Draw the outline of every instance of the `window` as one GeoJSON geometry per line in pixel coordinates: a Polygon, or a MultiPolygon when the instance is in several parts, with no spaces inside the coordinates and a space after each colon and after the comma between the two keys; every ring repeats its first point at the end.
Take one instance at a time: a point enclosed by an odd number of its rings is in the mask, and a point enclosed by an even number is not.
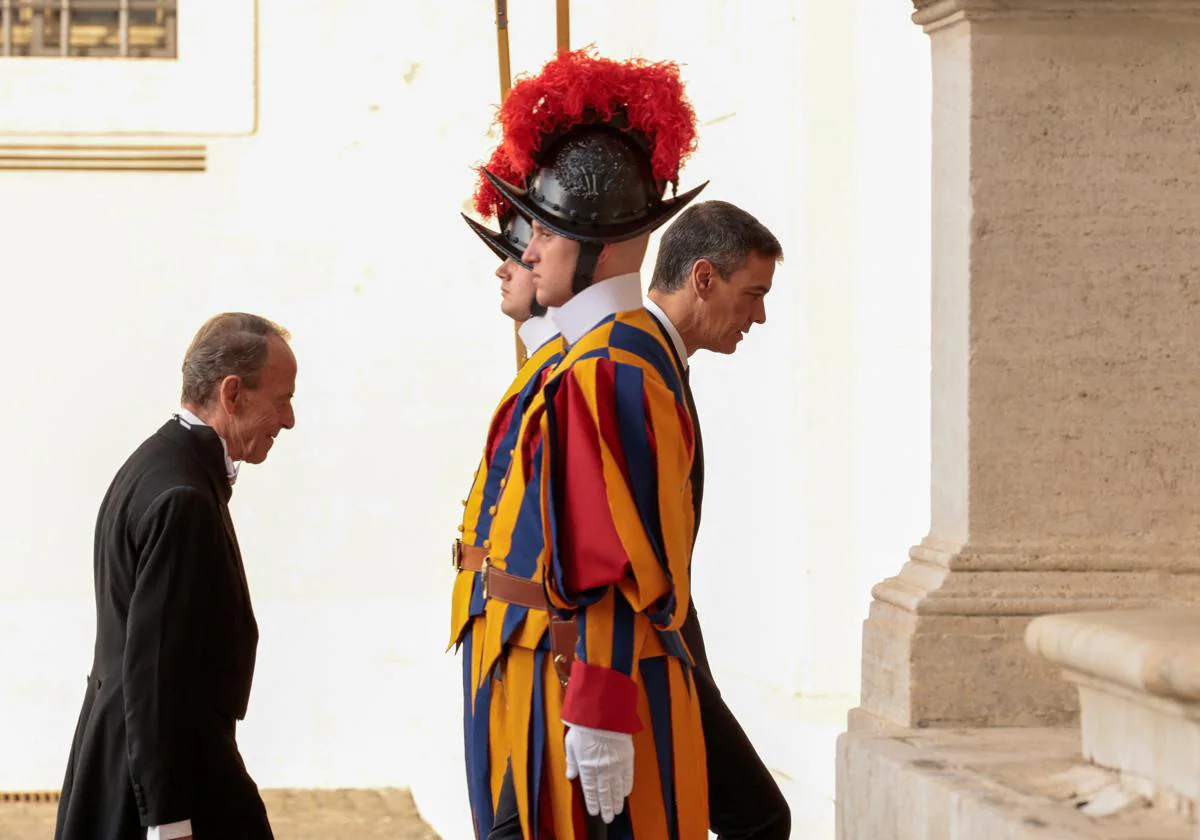
{"type": "Polygon", "coordinates": [[[171,0],[0,0],[0,12],[7,12],[7,28],[0,19],[0,55],[0,75],[0,142],[43,143],[52,135],[89,136],[88,143],[111,144],[116,135],[188,135],[190,144],[200,136],[245,136],[257,131],[257,0],[198,0],[186,4],[171,0]],[[33,40],[41,45],[42,53],[24,51],[33,40]],[[121,57],[122,30],[125,34],[127,59],[121,57]],[[2,42],[5,30],[13,43],[7,50],[2,42]],[[32,31],[40,19],[40,41],[32,31]],[[163,58],[154,54],[154,43],[163,53],[163,58]],[[144,59],[140,50],[152,51],[144,59]],[[88,58],[80,57],[86,47],[88,58]]]}
{"type": "Polygon", "coordinates": [[[0,57],[60,57],[73,58],[104,57],[172,59],[177,57],[177,0],[0,0],[2,23],[0,57]]]}

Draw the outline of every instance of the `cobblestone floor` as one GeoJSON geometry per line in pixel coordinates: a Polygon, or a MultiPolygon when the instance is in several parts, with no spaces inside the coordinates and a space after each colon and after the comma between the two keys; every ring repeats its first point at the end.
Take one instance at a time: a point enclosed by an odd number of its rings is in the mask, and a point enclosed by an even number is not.
{"type": "MultiPolygon", "coordinates": [[[[347,789],[343,790],[264,790],[263,795],[276,840],[384,840],[439,840],[438,835],[421,820],[411,796],[407,790],[385,789],[376,790],[347,789]]],[[[0,803],[0,840],[52,840],[57,803],[0,803]]]]}

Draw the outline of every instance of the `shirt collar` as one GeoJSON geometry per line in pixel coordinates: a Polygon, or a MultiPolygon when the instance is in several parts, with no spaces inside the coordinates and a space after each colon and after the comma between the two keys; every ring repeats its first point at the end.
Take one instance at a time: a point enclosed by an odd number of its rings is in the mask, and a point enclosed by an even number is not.
{"type": "Polygon", "coordinates": [[[640,308],[642,296],[640,274],[635,272],[609,278],[595,283],[573,297],[562,306],[552,310],[550,314],[568,344],[574,344],[602,320],[616,313],[640,308]]]}
{"type": "Polygon", "coordinates": [[[526,356],[530,356],[543,346],[558,334],[558,328],[554,321],[548,316],[534,316],[525,321],[518,329],[518,335],[524,346],[526,356]]]}
{"type": "MultiPolygon", "coordinates": [[[[186,408],[181,407],[177,414],[178,418],[186,427],[197,426],[209,426],[204,421],[195,414],[186,408]]],[[[225,463],[227,475],[231,484],[236,480],[238,469],[237,465],[230,459],[228,452],[228,448],[223,438],[218,435],[218,438],[221,442],[225,463]]]]}
{"type": "Polygon", "coordinates": [[[668,334],[674,346],[682,366],[686,371],[688,367],[688,357],[687,350],[681,335],[669,317],[662,308],[648,296],[643,299],[643,306],[661,323],[668,334]]]}

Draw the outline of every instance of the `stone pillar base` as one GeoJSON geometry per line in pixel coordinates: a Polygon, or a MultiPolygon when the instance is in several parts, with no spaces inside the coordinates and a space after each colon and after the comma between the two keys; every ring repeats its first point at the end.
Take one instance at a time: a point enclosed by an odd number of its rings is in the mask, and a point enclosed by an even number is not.
{"type": "Polygon", "coordinates": [[[1091,545],[1069,551],[1049,546],[958,546],[927,537],[911,554],[900,574],[877,585],[863,633],[862,705],[865,710],[896,725],[918,728],[934,726],[1057,726],[1075,723],[1078,716],[1077,694],[1051,662],[1031,654],[1023,638],[1030,620],[1042,614],[1153,607],[1175,602],[1200,603],[1200,576],[1191,572],[1191,560],[1172,550],[1114,551],[1091,545]]]}
{"type": "Polygon", "coordinates": [[[838,840],[1113,840],[1148,838],[1159,840],[1193,840],[1192,822],[1176,809],[1153,804],[1121,780],[1118,773],[1089,764],[1080,753],[1080,731],[1074,727],[1047,728],[1021,727],[980,729],[859,731],[843,734],[838,741],[837,780],[839,795],[836,807],[838,840]]]}
{"type": "Polygon", "coordinates": [[[1066,725],[1077,719],[1076,694],[1053,667],[1030,656],[1023,639],[1029,616],[918,615],[884,602],[873,602],[863,633],[863,701],[869,712],[892,722],[919,728],[939,726],[1036,725],[1066,725]],[[887,668],[886,663],[900,663],[900,669],[887,668]]]}

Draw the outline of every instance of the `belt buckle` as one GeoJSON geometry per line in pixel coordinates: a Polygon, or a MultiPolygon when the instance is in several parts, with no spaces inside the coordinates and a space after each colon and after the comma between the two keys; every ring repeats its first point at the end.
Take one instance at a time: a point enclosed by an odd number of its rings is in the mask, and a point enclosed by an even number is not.
{"type": "Polygon", "coordinates": [[[452,542],[452,553],[451,566],[457,571],[462,571],[462,540],[457,538],[452,542]]]}
{"type": "Polygon", "coordinates": [[[482,595],[485,601],[490,599],[489,584],[491,567],[491,557],[489,553],[483,559],[480,573],[482,580],[482,595]]]}
{"type": "Polygon", "coordinates": [[[569,680],[570,668],[570,664],[566,657],[562,654],[558,654],[553,657],[552,663],[561,687],[566,690],[569,680]]]}
{"type": "Polygon", "coordinates": [[[553,667],[562,688],[566,689],[568,684],[573,661],[576,654],[574,645],[578,643],[578,636],[575,626],[575,619],[574,615],[567,619],[556,618],[552,610],[548,628],[549,632],[553,667]],[[566,646],[567,641],[572,643],[566,646]]]}

